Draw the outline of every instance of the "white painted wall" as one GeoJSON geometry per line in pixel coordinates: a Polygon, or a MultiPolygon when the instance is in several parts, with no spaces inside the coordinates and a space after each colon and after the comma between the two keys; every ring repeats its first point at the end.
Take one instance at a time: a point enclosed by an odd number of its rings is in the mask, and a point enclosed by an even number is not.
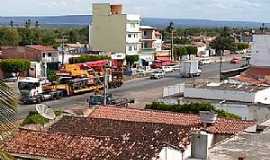
{"type": "Polygon", "coordinates": [[[255,94],[255,103],[270,104],[270,86],[269,88],[259,91],[255,94]]]}
{"type": "Polygon", "coordinates": [[[252,50],[252,55],[250,63],[253,66],[270,66],[270,35],[253,35],[253,42],[251,46],[252,50]]]}
{"type": "Polygon", "coordinates": [[[216,89],[200,88],[191,88],[187,87],[185,88],[184,97],[194,98],[209,99],[227,100],[232,101],[248,102],[253,103],[255,102],[255,93],[250,93],[241,91],[231,90],[220,90],[216,89]]]}
{"type": "Polygon", "coordinates": [[[159,155],[159,160],[184,160],[182,159],[182,155],[181,151],[175,149],[171,147],[164,147],[161,151],[159,155]]]}

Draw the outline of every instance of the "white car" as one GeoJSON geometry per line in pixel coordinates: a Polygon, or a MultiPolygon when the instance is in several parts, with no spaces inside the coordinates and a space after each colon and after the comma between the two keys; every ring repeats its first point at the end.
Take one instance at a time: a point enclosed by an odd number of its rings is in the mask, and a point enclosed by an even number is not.
{"type": "Polygon", "coordinates": [[[173,67],[171,66],[163,66],[162,69],[165,73],[172,72],[173,72],[173,67]]]}
{"type": "Polygon", "coordinates": [[[150,78],[153,79],[158,79],[166,77],[165,76],[165,72],[161,70],[157,70],[159,71],[155,71],[152,73],[150,78]]]}

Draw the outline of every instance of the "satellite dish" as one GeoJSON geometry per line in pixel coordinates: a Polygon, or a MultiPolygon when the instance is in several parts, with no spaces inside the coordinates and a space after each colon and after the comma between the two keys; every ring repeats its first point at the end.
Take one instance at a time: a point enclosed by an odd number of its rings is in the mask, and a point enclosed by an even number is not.
{"type": "Polygon", "coordinates": [[[36,107],[36,111],[43,117],[48,119],[53,120],[56,118],[55,114],[53,110],[47,106],[43,104],[37,104],[36,107]]]}

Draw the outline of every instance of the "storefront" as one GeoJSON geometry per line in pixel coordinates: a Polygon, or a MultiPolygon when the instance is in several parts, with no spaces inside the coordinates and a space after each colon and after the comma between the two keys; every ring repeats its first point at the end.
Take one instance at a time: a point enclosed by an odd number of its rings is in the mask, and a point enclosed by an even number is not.
{"type": "Polygon", "coordinates": [[[125,59],[125,54],[123,53],[113,53],[111,54],[112,62],[112,66],[118,67],[122,67],[124,63],[125,59]]]}
{"type": "Polygon", "coordinates": [[[168,50],[165,50],[161,51],[157,51],[155,56],[155,60],[166,61],[171,61],[170,51],[168,50]]]}

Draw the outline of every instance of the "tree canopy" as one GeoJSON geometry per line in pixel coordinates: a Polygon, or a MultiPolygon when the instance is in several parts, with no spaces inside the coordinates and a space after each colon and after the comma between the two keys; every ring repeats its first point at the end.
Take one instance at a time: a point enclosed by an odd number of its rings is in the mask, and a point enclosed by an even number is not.
{"type": "Polygon", "coordinates": [[[139,60],[139,56],[137,55],[127,55],[126,58],[127,64],[131,66],[135,64],[134,63],[138,61],[139,60]]]}
{"type": "Polygon", "coordinates": [[[1,61],[0,64],[1,69],[6,73],[16,73],[17,77],[23,72],[28,71],[30,67],[30,62],[29,60],[21,59],[5,59],[1,61]]]}
{"type": "Polygon", "coordinates": [[[222,33],[209,45],[218,52],[222,51],[227,50],[235,51],[235,46],[234,39],[231,35],[230,30],[228,28],[224,27],[224,29],[222,33]]]}
{"type": "Polygon", "coordinates": [[[35,44],[48,45],[55,45],[55,44],[59,45],[60,42],[56,42],[56,39],[63,38],[61,37],[65,36],[67,40],[67,43],[74,43],[78,42],[83,43],[88,43],[89,38],[88,37],[89,33],[88,32],[88,27],[80,28],[40,28],[39,26],[39,22],[34,23],[35,27],[30,27],[32,23],[31,21],[26,21],[25,27],[24,28],[20,28],[10,27],[9,28],[5,27],[0,28],[0,45],[5,46],[27,45],[32,45],[30,44],[37,45],[35,44]]]}

